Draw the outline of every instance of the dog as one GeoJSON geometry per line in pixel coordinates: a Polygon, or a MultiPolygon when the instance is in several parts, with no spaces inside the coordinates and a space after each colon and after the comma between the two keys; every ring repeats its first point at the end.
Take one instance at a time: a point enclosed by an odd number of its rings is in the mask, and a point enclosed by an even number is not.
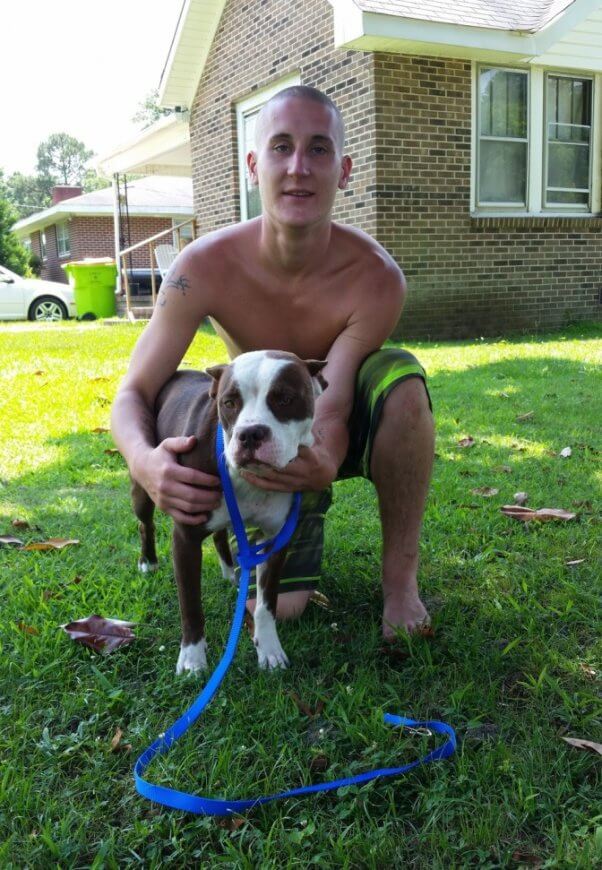
{"type": "MultiPolygon", "coordinates": [[[[204,371],[179,371],[160,389],[155,406],[157,444],[167,437],[196,435],[196,446],[178,458],[182,464],[213,475],[218,475],[215,453],[215,441],[218,418],[223,427],[225,456],[240,512],[246,525],[260,528],[266,538],[274,536],[283,525],[291,507],[292,494],[260,489],[243,479],[240,469],[247,469],[259,475],[266,466],[282,469],[298,455],[299,446],[313,446],[312,426],[316,399],[327,386],[321,373],[326,361],[303,360],[291,353],[267,350],[241,354],[230,364],[213,366],[204,371]]],[[[207,668],[205,622],[201,599],[202,541],[212,534],[224,577],[234,580],[233,562],[228,543],[229,516],[224,497],[202,526],[190,526],[174,521],[172,544],[173,567],[178,590],[182,635],[176,673],[198,672],[207,668]]],[[[280,575],[286,552],[284,548],[257,569],[257,599],[254,617],[254,641],[260,668],[286,668],[289,662],[278,637],[275,620],[280,575]]],[[[131,495],[134,511],[138,519],[141,544],[139,570],[145,572],[157,568],[153,518],[154,504],[144,489],[132,479],[131,495]]]]}

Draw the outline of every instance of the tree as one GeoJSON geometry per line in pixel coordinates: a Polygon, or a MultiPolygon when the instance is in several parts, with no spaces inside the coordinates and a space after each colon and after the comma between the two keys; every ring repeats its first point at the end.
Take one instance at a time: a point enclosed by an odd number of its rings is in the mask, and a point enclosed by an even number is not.
{"type": "Polygon", "coordinates": [[[51,203],[51,190],[55,182],[51,177],[39,175],[25,175],[19,172],[14,172],[0,184],[0,196],[10,201],[17,213],[18,220],[49,207],[51,203]]]}
{"type": "Polygon", "coordinates": [[[86,165],[95,153],[87,149],[84,143],[65,133],[55,133],[40,144],[37,153],[37,170],[38,176],[46,176],[52,178],[55,184],[76,185],[82,184],[86,171],[86,165]]]}
{"type": "Polygon", "coordinates": [[[160,107],[158,103],[158,89],[154,89],[148,93],[143,101],[138,104],[138,110],[132,118],[133,123],[142,124],[142,129],[146,129],[162,117],[174,113],[175,109],[160,107]]]}
{"type": "Polygon", "coordinates": [[[10,229],[19,217],[9,201],[5,199],[0,199],[0,264],[21,275],[27,275],[29,271],[29,252],[19,241],[17,237],[10,229]]]}

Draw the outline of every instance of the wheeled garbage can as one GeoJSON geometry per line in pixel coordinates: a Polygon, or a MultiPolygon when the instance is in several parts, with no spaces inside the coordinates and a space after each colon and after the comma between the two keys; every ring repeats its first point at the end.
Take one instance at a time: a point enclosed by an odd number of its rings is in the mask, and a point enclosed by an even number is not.
{"type": "Polygon", "coordinates": [[[115,262],[109,258],[87,259],[67,263],[62,266],[69,278],[69,283],[74,289],[75,306],[78,319],[92,319],[116,316],[116,304],[115,289],[117,273],[117,268],[115,262]]]}

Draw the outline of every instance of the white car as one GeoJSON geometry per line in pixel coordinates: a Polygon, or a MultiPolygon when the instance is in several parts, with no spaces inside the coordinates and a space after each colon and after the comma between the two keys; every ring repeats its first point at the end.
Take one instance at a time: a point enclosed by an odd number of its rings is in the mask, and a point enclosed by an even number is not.
{"type": "Polygon", "coordinates": [[[0,320],[28,319],[38,321],[56,321],[76,316],[76,311],[73,290],[68,284],[34,278],[24,278],[0,265],[0,320]]]}

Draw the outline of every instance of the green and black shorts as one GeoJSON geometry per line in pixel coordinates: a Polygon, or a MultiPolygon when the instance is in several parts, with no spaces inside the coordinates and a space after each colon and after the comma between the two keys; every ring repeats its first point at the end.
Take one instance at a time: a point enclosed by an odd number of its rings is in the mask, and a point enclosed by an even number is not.
{"type": "MultiPolygon", "coordinates": [[[[410,352],[396,348],[387,348],[372,352],[361,365],[357,376],[353,409],[348,422],[350,439],[348,452],[337,476],[338,480],[356,477],[370,478],[370,467],[372,448],[386,398],[397,384],[409,378],[417,377],[423,380],[426,388],[426,374],[419,362],[410,352]]],[[[316,589],[320,577],[324,535],[324,519],[332,500],[332,486],[320,492],[304,492],[299,521],[289,546],[280,583],[280,592],[316,589]]],[[[249,590],[249,597],[254,598],[256,594],[256,578],[253,570],[249,590]]],[[[236,547],[233,538],[230,546],[236,547]]]]}

